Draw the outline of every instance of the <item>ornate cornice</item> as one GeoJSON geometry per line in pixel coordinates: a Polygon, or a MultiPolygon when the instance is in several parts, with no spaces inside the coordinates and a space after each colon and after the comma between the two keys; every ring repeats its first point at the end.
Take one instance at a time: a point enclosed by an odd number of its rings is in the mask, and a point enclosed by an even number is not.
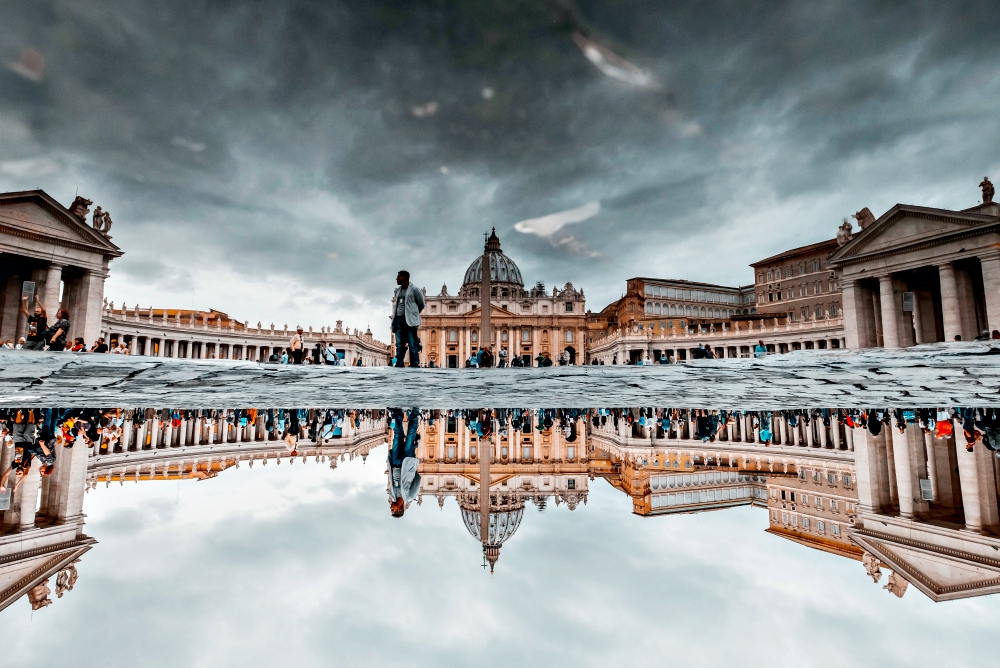
{"type": "Polygon", "coordinates": [[[992,232],[1000,232],[1000,219],[990,216],[975,214],[958,214],[950,215],[908,208],[900,208],[884,221],[878,222],[872,232],[862,239],[860,234],[855,240],[866,242],[853,247],[850,244],[832,257],[829,262],[831,267],[836,268],[934,247],[946,242],[979,236],[992,232]],[[899,246],[866,253],[863,252],[865,247],[888,231],[896,221],[904,217],[918,218],[962,225],[965,229],[953,230],[910,242],[904,242],[899,246]]]}
{"type": "Polygon", "coordinates": [[[111,259],[122,256],[123,252],[117,249],[111,251],[110,249],[85,243],[57,237],[45,235],[0,223],[0,234],[2,234],[74,249],[102,255],[107,259],[111,259]]]}

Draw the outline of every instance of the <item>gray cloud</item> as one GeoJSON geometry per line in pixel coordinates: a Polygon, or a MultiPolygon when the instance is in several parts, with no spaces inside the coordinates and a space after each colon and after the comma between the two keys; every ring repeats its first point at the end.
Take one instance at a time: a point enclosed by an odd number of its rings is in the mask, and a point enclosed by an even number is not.
{"type": "Polygon", "coordinates": [[[115,215],[115,239],[128,253],[108,283],[109,298],[168,306],[191,297],[171,276],[180,274],[230,302],[210,304],[247,320],[303,319],[293,306],[316,302],[313,324],[372,322],[385,335],[381,307],[402,264],[427,288],[457,283],[492,225],[528,280],[582,285],[594,310],[616,297],[631,274],[679,276],[729,283],[749,282],[747,263],[791,246],[831,236],[842,217],[867,205],[877,213],[900,201],[962,208],[976,202],[978,181],[999,166],[1000,121],[995,113],[998,56],[988,30],[1000,17],[1000,8],[990,2],[664,3],[523,0],[513,3],[251,2],[247,3],[45,2],[14,0],[4,4],[0,80],[0,189],[43,187],[66,203],[78,188],[115,215]],[[515,222],[590,202],[601,201],[601,213],[553,243],[513,233],[515,222]],[[574,33],[630,71],[646,73],[664,90],[650,90],[602,73],[573,40],[574,33]],[[257,281],[262,299],[240,299],[240,287],[257,281]]]}

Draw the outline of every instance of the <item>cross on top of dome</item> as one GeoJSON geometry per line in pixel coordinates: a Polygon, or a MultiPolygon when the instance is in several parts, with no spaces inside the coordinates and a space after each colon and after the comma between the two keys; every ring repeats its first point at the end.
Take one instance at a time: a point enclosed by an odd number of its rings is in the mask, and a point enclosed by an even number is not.
{"type": "Polygon", "coordinates": [[[484,251],[493,251],[500,252],[501,248],[500,241],[495,231],[495,227],[493,227],[492,232],[486,240],[485,245],[484,251]]]}

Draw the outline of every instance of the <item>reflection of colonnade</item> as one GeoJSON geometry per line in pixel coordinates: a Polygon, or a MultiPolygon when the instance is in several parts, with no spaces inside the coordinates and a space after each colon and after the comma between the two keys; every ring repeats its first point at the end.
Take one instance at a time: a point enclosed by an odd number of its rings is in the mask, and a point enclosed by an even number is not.
{"type": "Polygon", "coordinates": [[[733,491],[766,478],[769,532],[819,550],[861,561],[877,583],[883,567],[892,569],[885,589],[900,597],[910,583],[936,601],[1000,592],[1000,552],[998,497],[1000,466],[981,442],[968,451],[961,423],[954,422],[952,434],[940,439],[911,423],[902,430],[885,426],[876,436],[866,427],[849,427],[833,417],[829,426],[814,418],[807,428],[801,419],[794,428],[783,417],[771,418],[776,440],[766,446],[743,419],[720,431],[714,443],[693,438],[693,423],[674,420],[669,435],[656,427],[608,423],[591,429],[590,444],[607,455],[603,462],[592,452],[591,469],[633,498],[633,512],[644,515],[702,511],[749,503],[733,491]]]}
{"type": "Polygon", "coordinates": [[[646,425],[620,420],[617,428],[611,419],[591,429],[590,444],[607,455],[605,471],[598,472],[616,487],[633,497],[633,512],[642,515],[664,514],[716,509],[738,505],[766,505],[765,486],[821,464],[825,474],[840,476],[852,473],[852,441],[847,438],[843,427],[833,418],[828,426],[822,419],[798,420],[794,426],[783,416],[776,414],[771,418],[772,441],[766,443],[760,438],[760,428],[753,426],[750,414],[741,414],[732,423],[720,429],[714,442],[697,439],[694,421],[682,418],[671,420],[669,433],[650,420],[646,425]]]}
{"type": "Polygon", "coordinates": [[[270,462],[280,465],[284,460],[291,464],[300,457],[304,464],[310,457],[317,463],[329,463],[331,468],[336,468],[338,463],[358,457],[366,458],[371,449],[384,444],[386,435],[383,422],[382,426],[371,430],[366,434],[331,440],[321,443],[309,440],[300,440],[294,457],[279,441],[248,441],[210,446],[174,446],[160,450],[144,450],[140,455],[120,453],[95,457],[87,475],[87,490],[93,489],[102,481],[106,486],[115,481],[121,483],[155,480],[208,479],[231,467],[238,468],[244,463],[252,468],[256,462],[265,467],[270,462]]]}
{"type": "MultiPolygon", "coordinates": [[[[293,463],[296,458],[330,463],[332,469],[340,462],[357,456],[366,457],[372,448],[385,444],[386,426],[384,418],[345,419],[338,435],[318,442],[300,437],[293,458],[284,441],[269,437],[263,429],[263,418],[244,427],[205,418],[184,419],[175,427],[171,421],[153,417],[137,427],[131,420],[125,421],[122,437],[109,454],[106,449],[88,448],[82,436],[72,448],[57,447],[56,467],[50,476],[41,477],[37,458],[11,501],[11,507],[3,513],[3,524],[0,533],[0,611],[27,593],[34,610],[51,604],[49,583],[55,574],[57,598],[72,589],[78,575],[74,566],[96,541],[83,533],[84,517],[82,511],[85,492],[103,481],[107,486],[113,481],[208,479],[229,468],[242,465],[293,463]]],[[[5,468],[10,465],[13,448],[1,448],[0,463],[5,468]]]]}
{"type": "MultiPolygon", "coordinates": [[[[225,448],[245,444],[266,450],[286,447],[280,436],[266,430],[267,411],[259,410],[254,421],[248,419],[245,425],[235,421],[230,422],[224,411],[217,416],[189,416],[182,412],[180,417],[173,418],[170,409],[145,409],[143,416],[134,415],[123,420],[120,437],[111,445],[112,452],[107,452],[107,444],[98,452],[96,446],[91,449],[91,459],[106,461],[101,455],[125,454],[142,452],[149,453],[177,448],[193,454],[204,451],[210,454],[215,447],[225,448]]],[[[349,411],[337,435],[324,441],[331,444],[352,442],[376,435],[385,440],[385,419],[360,418],[360,425],[356,426],[349,411]]],[[[311,443],[306,439],[300,438],[300,442],[311,443]]]]}
{"type": "MultiPolygon", "coordinates": [[[[58,446],[59,452],[53,472],[44,478],[40,474],[40,461],[35,458],[27,475],[14,494],[8,509],[3,512],[3,526],[0,532],[0,611],[25,594],[29,596],[33,610],[51,604],[49,582],[56,575],[56,593],[59,598],[75,584],[77,575],[74,565],[95,541],[83,533],[84,517],[82,510],[86,481],[87,445],[81,438],[72,449],[58,446]]],[[[11,463],[14,448],[2,448],[0,464],[5,470],[11,463]]]]}
{"type": "MultiPolygon", "coordinates": [[[[1000,592],[1000,515],[998,511],[998,460],[980,441],[969,452],[961,421],[954,421],[951,434],[938,438],[935,434],[923,432],[918,425],[910,424],[903,430],[885,428],[877,436],[861,428],[855,440],[859,494],[859,523],[852,533],[852,539],[876,560],[889,565],[908,582],[936,601],[1000,592]]],[[[875,579],[877,568],[868,570],[875,579]]]]}
{"type": "MultiPolygon", "coordinates": [[[[115,308],[113,302],[104,307],[101,330],[106,342],[125,341],[131,354],[174,358],[249,360],[263,362],[273,353],[280,355],[288,346],[295,331],[287,328],[262,327],[260,323],[255,327],[236,321],[223,312],[168,309],[115,308]]],[[[324,327],[316,333],[311,326],[303,334],[304,347],[308,350],[318,344],[332,344],[350,365],[359,357],[365,366],[383,366],[389,363],[388,347],[374,338],[370,330],[363,332],[343,328],[342,321],[337,321],[335,327],[324,327]]]]}

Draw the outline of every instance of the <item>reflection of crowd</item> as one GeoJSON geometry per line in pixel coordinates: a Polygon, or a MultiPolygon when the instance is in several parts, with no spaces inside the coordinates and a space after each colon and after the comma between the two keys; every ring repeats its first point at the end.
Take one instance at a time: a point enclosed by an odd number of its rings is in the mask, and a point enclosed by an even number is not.
{"type": "Polygon", "coordinates": [[[73,447],[79,435],[88,433],[93,427],[93,415],[96,411],[24,408],[0,410],[0,443],[4,449],[13,447],[14,453],[9,466],[0,475],[0,497],[7,503],[10,498],[9,494],[17,488],[29,473],[35,460],[39,461],[39,470],[42,476],[49,476],[54,469],[57,453],[63,448],[73,447]],[[13,490],[8,488],[9,478],[14,474],[13,490]]]}
{"type": "Polygon", "coordinates": [[[808,425],[815,420],[830,428],[834,421],[849,428],[865,427],[876,437],[884,429],[897,428],[904,432],[907,425],[917,425],[926,433],[932,433],[938,437],[950,436],[955,425],[961,425],[969,451],[980,441],[987,449],[1000,452],[1000,409],[990,408],[856,409],[810,409],[771,411],[738,411],[703,409],[651,408],[600,408],[587,411],[595,427],[605,426],[610,421],[616,429],[623,423],[629,426],[636,424],[650,429],[652,437],[665,438],[678,423],[691,423],[694,437],[706,442],[714,442],[719,431],[748,417],[750,428],[758,433],[762,442],[767,445],[773,440],[772,418],[779,415],[793,429],[801,423],[808,425]]]}

